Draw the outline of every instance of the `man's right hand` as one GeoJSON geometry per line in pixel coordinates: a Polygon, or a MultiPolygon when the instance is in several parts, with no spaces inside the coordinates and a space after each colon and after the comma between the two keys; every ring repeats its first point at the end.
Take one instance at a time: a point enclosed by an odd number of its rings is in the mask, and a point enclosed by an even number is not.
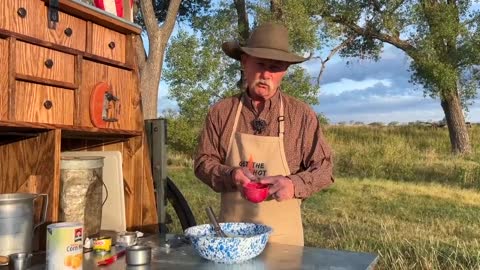
{"type": "Polygon", "coordinates": [[[244,188],[242,187],[252,181],[258,181],[258,178],[251,173],[246,167],[238,167],[233,170],[231,174],[232,179],[232,189],[240,191],[244,188]]]}

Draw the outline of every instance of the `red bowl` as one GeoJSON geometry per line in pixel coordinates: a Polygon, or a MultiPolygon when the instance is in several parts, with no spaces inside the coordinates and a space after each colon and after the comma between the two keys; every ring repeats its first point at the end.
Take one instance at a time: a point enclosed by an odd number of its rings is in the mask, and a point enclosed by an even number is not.
{"type": "Polygon", "coordinates": [[[267,198],[269,194],[269,190],[268,185],[258,183],[254,182],[249,182],[249,183],[243,186],[243,193],[245,198],[251,202],[256,203],[262,202],[263,201],[267,198]]]}

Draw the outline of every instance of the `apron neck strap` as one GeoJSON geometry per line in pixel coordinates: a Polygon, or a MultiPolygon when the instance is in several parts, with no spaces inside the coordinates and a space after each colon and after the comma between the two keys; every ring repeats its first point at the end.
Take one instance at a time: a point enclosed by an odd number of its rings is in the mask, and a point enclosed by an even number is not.
{"type": "Polygon", "coordinates": [[[278,134],[279,132],[279,137],[283,137],[284,135],[284,120],[285,122],[284,112],[283,99],[280,94],[280,108],[278,120],[279,124],[279,129],[278,134]]]}

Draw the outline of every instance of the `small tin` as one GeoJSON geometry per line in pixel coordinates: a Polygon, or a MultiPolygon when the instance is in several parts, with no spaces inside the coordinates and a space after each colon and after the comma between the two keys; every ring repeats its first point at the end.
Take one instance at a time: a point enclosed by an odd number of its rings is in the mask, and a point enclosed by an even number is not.
{"type": "Polygon", "coordinates": [[[109,252],[111,251],[112,239],[113,238],[109,237],[104,236],[104,237],[93,238],[93,250],[98,253],[104,253],[109,252]]]}
{"type": "Polygon", "coordinates": [[[117,236],[116,241],[117,245],[125,247],[127,247],[135,245],[137,242],[137,236],[136,232],[121,232],[117,234],[117,236]]]}

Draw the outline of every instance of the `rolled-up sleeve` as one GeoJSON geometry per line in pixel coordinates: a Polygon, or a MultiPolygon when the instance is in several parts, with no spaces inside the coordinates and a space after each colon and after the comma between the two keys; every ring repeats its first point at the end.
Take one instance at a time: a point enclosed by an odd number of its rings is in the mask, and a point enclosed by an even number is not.
{"type": "Polygon", "coordinates": [[[212,188],[214,191],[219,192],[228,191],[232,190],[231,177],[231,173],[234,168],[223,164],[225,160],[225,154],[220,153],[221,149],[220,144],[220,136],[221,132],[219,128],[219,120],[211,110],[210,110],[206,118],[205,124],[199,139],[199,141],[194,162],[194,170],[196,177],[212,188]]]}
{"type": "Polygon", "coordinates": [[[304,199],[329,186],[334,182],[333,173],[333,160],[330,146],[326,143],[320,124],[314,112],[310,111],[305,117],[303,122],[302,147],[301,151],[302,155],[301,165],[302,169],[298,172],[287,176],[293,181],[295,192],[295,197],[304,199]]]}

